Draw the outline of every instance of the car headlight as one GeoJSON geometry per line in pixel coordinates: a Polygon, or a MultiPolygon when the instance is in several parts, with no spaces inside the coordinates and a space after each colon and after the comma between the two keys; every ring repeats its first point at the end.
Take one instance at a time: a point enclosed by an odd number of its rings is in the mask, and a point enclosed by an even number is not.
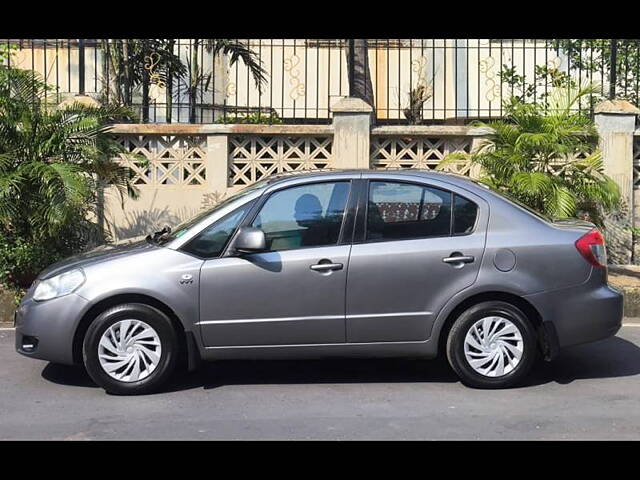
{"type": "Polygon", "coordinates": [[[38,282],[33,295],[33,299],[37,301],[42,301],[51,299],[66,295],[71,293],[78,289],[85,281],[85,276],[82,270],[76,269],[61,274],[38,282]]]}

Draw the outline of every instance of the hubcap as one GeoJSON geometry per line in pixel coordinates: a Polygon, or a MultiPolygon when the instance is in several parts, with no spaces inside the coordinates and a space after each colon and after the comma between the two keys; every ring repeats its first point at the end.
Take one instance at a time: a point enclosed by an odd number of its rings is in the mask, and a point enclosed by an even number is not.
{"type": "Polygon", "coordinates": [[[503,317],[497,316],[489,316],[476,321],[468,331],[464,341],[464,351],[466,360],[474,370],[484,376],[491,377],[499,377],[507,374],[515,369],[520,362],[523,352],[523,339],[520,331],[513,322],[503,317]]]}
{"type": "Polygon", "coordinates": [[[161,359],[161,345],[159,337],[156,331],[144,322],[132,319],[119,321],[107,329],[103,334],[99,342],[98,353],[100,365],[109,376],[121,382],[133,382],[144,379],[154,371],[161,359]]]}

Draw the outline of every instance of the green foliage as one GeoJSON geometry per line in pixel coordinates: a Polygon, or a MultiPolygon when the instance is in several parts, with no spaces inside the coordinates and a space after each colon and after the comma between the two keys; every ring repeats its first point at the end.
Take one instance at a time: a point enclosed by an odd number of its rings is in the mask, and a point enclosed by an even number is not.
{"type": "MultiPolygon", "coordinates": [[[[498,75],[506,91],[513,100],[525,103],[538,103],[544,110],[549,110],[549,97],[553,91],[560,89],[575,90],[579,88],[577,82],[567,73],[545,65],[536,65],[534,71],[534,77],[531,79],[517,73],[517,68],[504,64],[498,75]]],[[[578,106],[584,109],[591,111],[597,102],[601,100],[597,86],[594,84],[589,94],[578,99],[578,106]]]]}
{"type": "Polygon", "coordinates": [[[252,113],[252,114],[232,116],[226,116],[218,118],[214,123],[221,124],[282,124],[283,120],[275,114],[270,114],[252,113]]]}
{"type": "Polygon", "coordinates": [[[213,72],[199,64],[203,61],[202,50],[217,55],[227,55],[230,67],[240,60],[246,65],[260,91],[267,79],[267,73],[259,56],[248,46],[240,40],[222,39],[195,39],[189,44],[188,55],[178,53],[176,39],[110,39],[102,41],[102,48],[109,76],[102,79],[104,87],[117,104],[131,106],[135,95],[151,82],[151,70],[154,75],[154,81],[164,84],[167,90],[167,103],[169,118],[175,92],[186,94],[190,102],[189,113],[190,121],[195,122],[197,100],[204,92],[212,91],[213,72]]]}
{"type": "Polygon", "coordinates": [[[468,162],[481,166],[481,182],[498,191],[509,195],[540,212],[554,218],[567,218],[582,214],[598,224],[602,223],[602,213],[616,208],[621,200],[618,188],[614,181],[604,174],[601,154],[597,148],[597,134],[594,124],[589,117],[574,110],[575,105],[583,98],[593,93],[595,86],[585,85],[581,87],[555,88],[548,96],[544,105],[526,103],[520,98],[513,98],[505,103],[506,116],[501,120],[487,123],[477,122],[476,125],[488,127],[493,131],[480,146],[470,154],[450,155],[439,164],[440,169],[452,162],[468,162]]]}
{"type": "Polygon", "coordinates": [[[111,159],[123,150],[107,132],[111,123],[131,119],[131,114],[126,108],[109,106],[101,107],[86,106],[76,102],[64,108],[50,107],[47,97],[49,88],[35,72],[16,69],[0,69],[0,240],[2,244],[0,282],[14,286],[27,284],[39,270],[48,264],[98,242],[103,234],[90,218],[96,216],[97,193],[101,186],[114,185],[121,193],[135,196],[136,192],[129,182],[129,172],[111,159]]]}
{"type": "Polygon", "coordinates": [[[4,65],[6,64],[13,54],[18,48],[16,45],[11,44],[7,45],[8,44],[3,44],[1,45],[0,46],[0,65],[4,65]]]}
{"type": "Polygon", "coordinates": [[[640,100],[638,96],[638,85],[640,81],[640,51],[638,39],[629,39],[617,40],[617,52],[615,66],[611,62],[611,39],[560,39],[552,41],[552,45],[559,53],[568,57],[568,64],[571,71],[582,71],[583,77],[603,78],[603,83],[608,82],[613,68],[616,72],[616,98],[625,99],[637,105],[640,100]]]}
{"type": "Polygon", "coordinates": [[[110,89],[110,96],[116,104],[132,106],[133,96],[141,87],[145,81],[149,82],[149,67],[153,66],[152,71],[158,75],[158,80],[170,85],[174,79],[181,79],[188,75],[187,67],[178,54],[174,53],[175,39],[104,39],[102,43],[102,48],[109,73],[109,84],[103,79],[104,86],[110,89]],[[150,55],[154,54],[153,61],[150,55]]]}

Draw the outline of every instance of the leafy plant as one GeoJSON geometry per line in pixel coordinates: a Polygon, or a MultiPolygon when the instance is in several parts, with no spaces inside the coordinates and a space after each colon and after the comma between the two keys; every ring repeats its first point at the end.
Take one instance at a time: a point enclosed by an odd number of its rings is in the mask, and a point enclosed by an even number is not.
{"type": "MultiPolygon", "coordinates": [[[[530,82],[524,75],[520,75],[517,68],[504,64],[498,75],[503,84],[509,92],[512,98],[526,103],[537,103],[547,111],[549,108],[548,100],[550,95],[554,90],[561,89],[577,89],[579,86],[575,79],[565,72],[547,65],[536,65],[534,71],[534,77],[530,82]]],[[[593,88],[590,94],[580,98],[575,106],[588,110],[592,110],[595,105],[602,98],[597,89],[593,88]]]]}
{"type": "Polygon", "coordinates": [[[226,116],[218,118],[214,123],[223,124],[283,124],[283,120],[274,113],[262,114],[257,112],[245,115],[226,116]]]}
{"type": "Polygon", "coordinates": [[[610,80],[612,69],[616,72],[615,98],[625,99],[634,104],[639,104],[638,87],[640,80],[640,51],[638,39],[629,39],[617,40],[617,53],[614,65],[611,57],[612,39],[558,39],[550,42],[558,53],[567,56],[570,70],[575,71],[582,71],[584,76],[602,77],[603,82],[607,87],[610,80]]]}
{"type": "Polygon", "coordinates": [[[136,192],[130,183],[128,170],[112,160],[123,148],[107,133],[112,122],[132,119],[132,113],[126,108],[109,106],[95,107],[74,103],[64,108],[50,107],[47,96],[50,89],[35,72],[15,69],[0,69],[0,241],[2,245],[0,251],[0,282],[11,285],[27,285],[43,266],[97,243],[103,238],[103,233],[92,219],[97,217],[97,196],[101,186],[114,185],[122,195],[136,196],[136,192]]]}
{"type": "Polygon", "coordinates": [[[209,90],[214,76],[212,72],[205,73],[200,64],[199,57],[202,46],[209,53],[215,55],[223,54],[228,56],[230,65],[234,65],[238,60],[242,60],[249,70],[259,91],[261,91],[267,74],[258,55],[248,46],[239,40],[223,39],[194,39],[191,48],[191,53],[186,62],[186,69],[189,75],[183,75],[178,79],[183,83],[189,99],[189,121],[194,124],[196,120],[196,102],[198,95],[209,90]]]}
{"type": "Polygon", "coordinates": [[[601,153],[597,148],[597,133],[591,118],[575,111],[575,105],[582,99],[592,94],[596,89],[592,84],[579,87],[557,88],[551,92],[544,105],[526,103],[520,98],[511,98],[505,105],[506,114],[504,119],[487,123],[475,122],[480,126],[489,127],[491,132],[482,144],[472,154],[451,154],[437,166],[441,169],[451,162],[467,162],[481,166],[481,182],[498,191],[509,195],[540,212],[554,218],[566,218],[582,214],[596,223],[602,224],[602,212],[614,210],[621,200],[616,182],[604,174],[601,153]]]}

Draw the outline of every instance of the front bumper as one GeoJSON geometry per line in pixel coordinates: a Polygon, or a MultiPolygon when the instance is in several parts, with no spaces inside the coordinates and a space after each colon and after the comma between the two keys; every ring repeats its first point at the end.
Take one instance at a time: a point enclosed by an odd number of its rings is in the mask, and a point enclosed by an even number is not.
{"type": "Polygon", "coordinates": [[[23,300],[16,312],[15,320],[16,324],[15,344],[17,352],[29,357],[64,364],[73,364],[73,340],[77,325],[88,308],[88,301],[74,293],[62,297],[38,303],[28,296],[23,300]],[[26,350],[25,345],[32,345],[36,344],[35,348],[26,350]]]}
{"type": "Polygon", "coordinates": [[[524,297],[538,310],[544,322],[551,322],[557,338],[557,347],[561,348],[601,340],[615,335],[622,326],[623,312],[623,295],[614,288],[602,283],[595,285],[589,281],[582,285],[563,289],[544,292],[524,297]]]}

